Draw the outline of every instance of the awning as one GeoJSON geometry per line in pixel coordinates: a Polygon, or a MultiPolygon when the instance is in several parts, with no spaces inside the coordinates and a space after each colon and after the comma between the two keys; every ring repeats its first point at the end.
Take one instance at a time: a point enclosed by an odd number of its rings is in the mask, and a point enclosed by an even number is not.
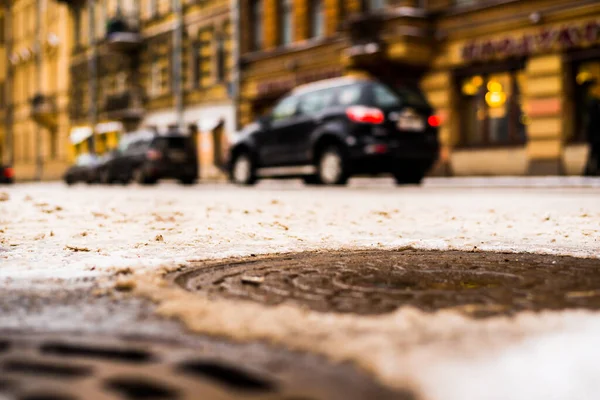
{"type": "Polygon", "coordinates": [[[71,129],[70,134],[70,140],[73,145],[76,145],[86,140],[90,137],[92,136],[93,131],[91,127],[76,127],[71,129]]]}
{"type": "Polygon", "coordinates": [[[222,120],[225,120],[225,118],[216,116],[217,117],[208,118],[204,118],[198,121],[198,127],[200,132],[209,132],[215,129],[222,120]]]}
{"type": "Polygon", "coordinates": [[[109,122],[98,123],[95,130],[96,134],[103,134],[111,132],[122,132],[123,130],[123,125],[121,122],[115,121],[107,121],[109,122]]]}

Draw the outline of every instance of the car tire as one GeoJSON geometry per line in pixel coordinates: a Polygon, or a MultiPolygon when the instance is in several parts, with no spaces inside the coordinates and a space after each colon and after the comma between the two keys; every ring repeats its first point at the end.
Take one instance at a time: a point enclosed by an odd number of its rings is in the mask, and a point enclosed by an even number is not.
{"type": "Polygon", "coordinates": [[[196,179],[192,177],[186,177],[179,179],[179,183],[183,185],[192,185],[195,183],[196,179]]]}
{"type": "Polygon", "coordinates": [[[319,155],[317,168],[318,172],[317,178],[322,184],[329,185],[345,185],[349,178],[347,161],[340,146],[334,145],[326,148],[319,155]]]}
{"type": "Polygon", "coordinates": [[[99,183],[105,185],[109,185],[113,183],[113,181],[110,176],[110,174],[108,170],[101,170],[99,174],[99,183]]]}
{"type": "Polygon", "coordinates": [[[64,180],[67,185],[70,186],[74,185],[75,181],[72,178],[68,177],[69,178],[65,178],[65,180],[64,180]]]}
{"type": "Polygon", "coordinates": [[[132,180],[136,183],[142,185],[148,185],[155,184],[157,179],[153,179],[147,176],[142,167],[137,167],[133,172],[132,176],[132,180]]]}
{"type": "Polygon", "coordinates": [[[424,173],[420,171],[409,171],[403,170],[405,171],[397,171],[393,173],[393,175],[397,185],[417,185],[421,184],[424,177],[424,173]]]}
{"type": "Polygon", "coordinates": [[[304,176],[302,179],[305,185],[322,185],[322,181],[320,179],[318,175],[307,175],[309,176],[304,176]]]}
{"type": "Polygon", "coordinates": [[[238,185],[246,185],[246,186],[255,184],[257,181],[256,172],[254,162],[251,157],[249,153],[245,152],[237,155],[234,160],[231,169],[230,177],[230,181],[238,185]]]}

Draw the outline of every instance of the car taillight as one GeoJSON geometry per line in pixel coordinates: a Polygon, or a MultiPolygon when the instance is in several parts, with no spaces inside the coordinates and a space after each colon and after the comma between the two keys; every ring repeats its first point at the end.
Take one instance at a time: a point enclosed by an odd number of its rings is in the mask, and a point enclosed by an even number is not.
{"type": "Polygon", "coordinates": [[[4,177],[9,179],[14,177],[14,172],[13,168],[5,168],[4,171],[4,177]]]}
{"type": "Polygon", "coordinates": [[[346,112],[347,115],[350,120],[356,122],[372,124],[379,124],[383,123],[385,118],[383,113],[380,109],[362,106],[352,106],[347,109],[346,112]]]}
{"type": "Polygon", "coordinates": [[[439,116],[435,115],[432,115],[428,117],[428,124],[432,127],[439,127],[441,123],[441,119],[439,116]]]}
{"type": "Polygon", "coordinates": [[[148,159],[152,161],[161,159],[162,157],[162,153],[156,150],[151,149],[147,151],[146,155],[148,159]]]}

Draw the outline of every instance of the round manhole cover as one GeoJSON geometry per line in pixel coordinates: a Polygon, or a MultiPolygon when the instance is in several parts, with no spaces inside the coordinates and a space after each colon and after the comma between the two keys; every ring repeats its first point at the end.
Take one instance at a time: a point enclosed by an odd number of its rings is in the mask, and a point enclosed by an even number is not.
{"type": "Polygon", "coordinates": [[[191,268],[174,276],[175,282],[188,290],[203,292],[213,296],[252,300],[271,305],[292,302],[318,311],[375,314],[390,312],[403,305],[411,305],[427,311],[433,311],[445,308],[458,308],[476,317],[513,313],[525,310],[580,308],[600,309],[600,260],[529,254],[508,254],[477,252],[445,252],[405,250],[401,251],[368,251],[303,253],[274,257],[252,257],[247,259],[222,262],[199,262],[191,268]]]}

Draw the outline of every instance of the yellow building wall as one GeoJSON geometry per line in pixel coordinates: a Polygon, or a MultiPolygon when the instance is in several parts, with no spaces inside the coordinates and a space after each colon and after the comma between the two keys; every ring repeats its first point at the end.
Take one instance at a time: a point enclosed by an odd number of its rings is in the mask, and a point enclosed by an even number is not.
{"type": "Polygon", "coordinates": [[[20,56],[14,67],[14,79],[11,94],[14,104],[13,123],[13,148],[5,151],[13,151],[15,172],[17,180],[46,179],[56,179],[61,177],[69,162],[68,146],[69,119],[68,115],[69,61],[70,56],[68,14],[67,7],[54,1],[41,2],[43,9],[38,13],[36,0],[15,0],[12,7],[13,31],[13,55],[20,55],[28,53],[28,57],[20,56]],[[56,127],[44,127],[34,122],[32,117],[31,99],[38,94],[50,97],[57,104],[56,127]],[[41,64],[37,65],[35,52],[36,47],[40,49],[41,64]],[[41,15],[39,38],[36,33],[37,17],[41,15]]]}

